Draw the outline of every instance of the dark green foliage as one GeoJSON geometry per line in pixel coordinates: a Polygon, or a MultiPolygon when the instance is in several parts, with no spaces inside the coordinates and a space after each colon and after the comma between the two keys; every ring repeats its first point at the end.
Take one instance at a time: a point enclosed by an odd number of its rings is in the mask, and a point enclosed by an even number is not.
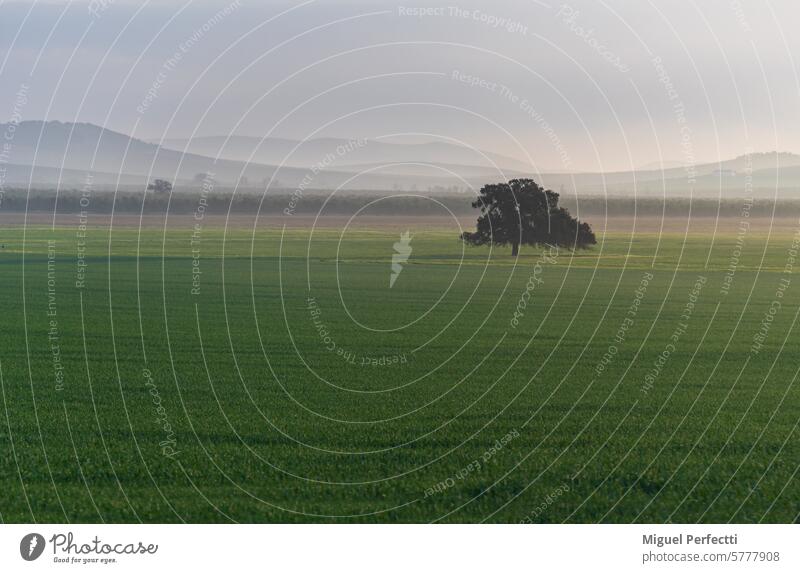
{"type": "Polygon", "coordinates": [[[461,239],[471,245],[512,245],[512,256],[517,256],[519,245],[553,245],[561,247],[584,249],[597,242],[589,225],[572,217],[567,209],[558,206],[559,194],[549,190],[545,190],[531,179],[515,179],[505,183],[485,185],[480,191],[479,197],[472,204],[473,208],[479,208],[481,213],[477,221],[477,229],[474,233],[464,232],[461,239]]]}
{"type": "Polygon", "coordinates": [[[166,180],[160,179],[156,179],[153,183],[148,185],[148,190],[157,193],[169,193],[172,191],[173,187],[172,183],[166,180]]]}

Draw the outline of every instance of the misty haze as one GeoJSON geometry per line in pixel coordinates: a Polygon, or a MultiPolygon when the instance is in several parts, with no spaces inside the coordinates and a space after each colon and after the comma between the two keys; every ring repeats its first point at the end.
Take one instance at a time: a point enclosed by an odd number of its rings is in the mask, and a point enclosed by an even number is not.
{"type": "Polygon", "coordinates": [[[411,2],[371,1],[13,1],[0,3],[0,487],[0,522],[26,525],[10,534],[14,564],[43,557],[58,564],[88,553],[135,570],[195,565],[244,570],[239,559],[279,570],[455,569],[628,570],[668,561],[728,562],[746,551],[770,571],[794,570],[787,524],[800,522],[797,366],[800,244],[800,146],[799,5],[788,0],[411,2]],[[456,544],[448,528],[402,529],[373,539],[368,528],[340,543],[336,530],[140,528],[143,550],[124,555],[113,549],[129,531],[98,526],[96,543],[74,524],[503,523],[532,524],[530,542],[487,528],[461,530],[456,544]],[[565,530],[563,524],[616,523],[616,529],[565,530]]]}

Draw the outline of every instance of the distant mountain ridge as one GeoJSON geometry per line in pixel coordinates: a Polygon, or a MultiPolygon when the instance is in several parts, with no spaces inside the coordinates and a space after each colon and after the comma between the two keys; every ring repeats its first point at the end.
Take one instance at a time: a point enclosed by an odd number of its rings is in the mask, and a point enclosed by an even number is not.
{"type": "Polygon", "coordinates": [[[284,165],[303,168],[313,165],[332,153],[336,155],[335,169],[345,169],[351,165],[420,162],[436,164],[445,164],[529,172],[533,168],[521,161],[503,155],[446,142],[402,143],[370,139],[317,138],[303,141],[281,138],[265,138],[232,135],[228,136],[206,136],[184,139],[148,140],[166,148],[237,161],[252,161],[263,164],[284,165]]]}
{"type": "MultiPolygon", "coordinates": [[[[35,165],[33,181],[58,183],[59,178],[52,179],[53,169],[63,169],[73,184],[75,172],[96,172],[102,176],[96,181],[113,185],[118,174],[123,181],[145,184],[149,178],[159,177],[177,181],[192,181],[200,174],[213,173],[215,180],[229,185],[245,181],[250,185],[261,185],[272,178],[274,185],[285,187],[307,186],[317,188],[337,187],[344,184],[349,188],[391,189],[415,186],[424,188],[454,184],[470,185],[458,178],[498,178],[498,171],[491,162],[502,162],[502,172],[517,175],[528,172],[524,164],[499,155],[486,153],[488,160],[480,152],[445,143],[419,144],[404,144],[357,140],[325,139],[311,140],[300,145],[291,162],[280,164],[299,142],[281,139],[268,139],[261,147],[269,152],[248,162],[223,156],[217,159],[218,149],[226,137],[205,138],[184,152],[180,140],[168,140],[173,147],[149,142],[88,123],[25,121],[15,126],[15,135],[9,161],[18,167],[35,165]],[[399,162],[432,164],[391,170],[380,166],[399,162]],[[526,171],[509,170],[511,164],[526,171]],[[375,164],[365,165],[366,160],[374,160],[375,164]],[[452,176],[447,171],[463,172],[452,176]],[[449,161],[436,167],[444,158],[449,161]],[[485,167],[479,168],[481,158],[485,167]]],[[[223,149],[238,149],[237,154],[246,160],[261,139],[236,136],[223,149]]],[[[11,170],[11,175],[24,173],[24,169],[11,170]]],[[[5,130],[8,124],[0,124],[0,130],[5,130]]],[[[26,183],[12,178],[9,182],[26,183]]]]}
{"type": "MultiPolygon", "coordinates": [[[[24,121],[14,125],[12,142],[4,162],[4,185],[27,185],[30,181],[38,186],[80,185],[91,171],[96,184],[145,185],[156,177],[176,182],[176,191],[192,186],[200,174],[211,173],[220,186],[240,185],[263,189],[271,179],[273,188],[335,189],[387,191],[468,188],[476,189],[486,183],[518,177],[532,177],[546,187],[571,194],[573,188],[580,194],[615,194],[686,195],[695,193],[737,195],[755,190],[764,193],[798,194],[800,187],[800,155],[786,152],[752,153],[723,161],[693,166],[694,182],[690,181],[686,165],[603,173],[538,172],[514,158],[444,142],[412,143],[324,138],[301,142],[290,139],[216,136],[187,139],[169,139],[159,143],[146,141],[88,123],[24,121]],[[253,155],[254,161],[241,161],[253,155]]],[[[0,131],[7,132],[10,124],[0,124],[0,131]]]]}

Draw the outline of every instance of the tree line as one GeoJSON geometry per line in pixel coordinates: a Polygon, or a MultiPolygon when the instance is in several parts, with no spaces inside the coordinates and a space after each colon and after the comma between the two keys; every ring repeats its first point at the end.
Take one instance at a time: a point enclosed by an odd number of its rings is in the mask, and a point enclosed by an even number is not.
{"type": "MultiPolygon", "coordinates": [[[[419,197],[401,197],[383,198],[386,194],[370,191],[339,193],[329,198],[330,190],[308,190],[296,201],[295,214],[313,215],[320,212],[337,215],[349,215],[371,203],[364,212],[377,215],[433,215],[448,216],[448,209],[458,216],[470,216],[475,212],[471,204],[478,198],[475,194],[432,194],[428,196],[436,201],[419,197]]],[[[574,196],[562,193],[558,204],[583,220],[590,216],[594,220],[604,216],[689,216],[740,216],[746,198],[717,199],[679,197],[669,198],[648,197],[644,198],[587,196],[577,201],[574,196]]],[[[92,192],[87,203],[84,193],[78,190],[61,190],[58,195],[58,213],[79,213],[83,210],[94,213],[120,212],[125,213],[165,213],[182,214],[192,214],[197,207],[201,194],[200,188],[168,194],[127,190],[116,192],[101,190],[92,192]]],[[[230,209],[232,213],[255,213],[261,205],[262,214],[281,215],[293,198],[291,190],[270,191],[262,198],[262,194],[242,193],[235,194],[226,190],[216,190],[204,196],[208,206],[207,213],[224,215],[230,209]]],[[[0,212],[21,212],[27,210],[53,212],[57,195],[54,190],[46,189],[28,191],[24,189],[6,189],[0,193],[0,212]]],[[[750,216],[783,216],[800,217],[800,200],[756,198],[750,210],[750,216]]]]}

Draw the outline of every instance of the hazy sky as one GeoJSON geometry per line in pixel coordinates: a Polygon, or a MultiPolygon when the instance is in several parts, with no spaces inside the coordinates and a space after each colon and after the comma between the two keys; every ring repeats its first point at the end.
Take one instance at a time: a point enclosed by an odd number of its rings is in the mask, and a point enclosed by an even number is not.
{"type": "Polygon", "coordinates": [[[603,170],[625,169],[655,161],[702,162],[742,155],[747,149],[800,151],[800,83],[798,71],[800,9],[795,1],[664,0],[558,2],[530,0],[479,2],[273,2],[264,0],[129,3],[100,0],[91,2],[0,2],[0,117],[90,122],[145,138],[236,133],[298,138],[327,136],[369,138],[409,132],[416,140],[444,138],[524,159],[529,155],[540,169],[603,170]]]}

